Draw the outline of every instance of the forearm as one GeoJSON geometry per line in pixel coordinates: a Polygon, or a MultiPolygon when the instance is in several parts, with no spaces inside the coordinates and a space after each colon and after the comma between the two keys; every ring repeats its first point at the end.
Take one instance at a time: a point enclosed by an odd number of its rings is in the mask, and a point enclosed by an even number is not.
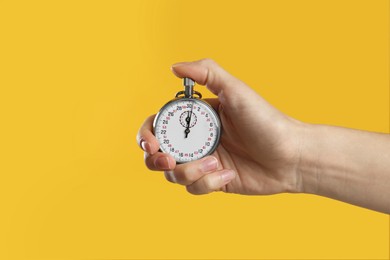
{"type": "Polygon", "coordinates": [[[301,185],[300,189],[302,192],[315,194],[335,199],[360,206],[383,212],[390,213],[390,135],[353,130],[344,128],[320,125],[306,125],[305,136],[306,137],[301,146],[301,157],[298,170],[301,180],[301,185]]]}

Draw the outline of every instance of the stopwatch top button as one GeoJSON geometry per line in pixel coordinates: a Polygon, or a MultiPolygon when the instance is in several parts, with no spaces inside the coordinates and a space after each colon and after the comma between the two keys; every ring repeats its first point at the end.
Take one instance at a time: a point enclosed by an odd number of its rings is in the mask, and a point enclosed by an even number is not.
{"type": "Polygon", "coordinates": [[[190,78],[185,77],[184,79],[183,77],[183,85],[186,87],[193,87],[195,85],[195,81],[190,78]]]}

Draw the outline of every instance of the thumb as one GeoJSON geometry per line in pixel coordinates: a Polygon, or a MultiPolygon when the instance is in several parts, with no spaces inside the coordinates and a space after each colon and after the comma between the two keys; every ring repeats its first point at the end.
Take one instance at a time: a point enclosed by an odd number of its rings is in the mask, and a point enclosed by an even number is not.
{"type": "Polygon", "coordinates": [[[225,105],[234,106],[238,104],[249,97],[253,96],[254,91],[248,87],[245,83],[234,77],[217,64],[217,63],[210,59],[203,59],[198,61],[177,63],[172,66],[171,69],[176,76],[180,78],[188,77],[194,80],[200,85],[204,85],[214,94],[218,96],[221,103],[225,105]]]}
{"type": "Polygon", "coordinates": [[[175,75],[181,78],[188,77],[194,80],[201,85],[205,85],[211,92],[218,96],[218,100],[222,106],[218,108],[226,112],[224,115],[235,119],[234,122],[242,123],[244,125],[252,125],[247,122],[261,122],[260,126],[270,126],[269,122],[275,122],[279,119],[284,118],[284,115],[277,110],[253,90],[243,82],[231,75],[211,59],[203,59],[198,61],[178,63],[172,66],[172,70],[175,75]]]}

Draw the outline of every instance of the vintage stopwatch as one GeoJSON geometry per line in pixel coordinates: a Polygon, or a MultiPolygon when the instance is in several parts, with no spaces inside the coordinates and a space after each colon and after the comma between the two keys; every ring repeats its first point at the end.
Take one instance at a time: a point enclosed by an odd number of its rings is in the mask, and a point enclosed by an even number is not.
{"type": "Polygon", "coordinates": [[[201,100],[202,96],[199,92],[194,91],[195,82],[189,78],[184,78],[183,83],[186,90],[177,92],[175,99],[170,101],[162,107],[154,119],[153,128],[154,133],[160,144],[160,150],[165,153],[170,154],[179,163],[183,163],[200,159],[214,152],[219,143],[221,132],[221,124],[218,115],[212,107],[206,102],[201,100]]]}

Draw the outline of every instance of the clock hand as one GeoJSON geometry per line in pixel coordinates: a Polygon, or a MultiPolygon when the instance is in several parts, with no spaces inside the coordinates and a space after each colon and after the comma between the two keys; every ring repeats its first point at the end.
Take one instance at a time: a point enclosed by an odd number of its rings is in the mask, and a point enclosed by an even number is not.
{"type": "Polygon", "coordinates": [[[188,136],[188,132],[189,134],[190,130],[189,128],[186,128],[184,132],[185,132],[185,138],[189,137],[188,136]]]}
{"type": "Polygon", "coordinates": [[[192,114],[193,109],[193,105],[192,103],[191,110],[190,112],[189,110],[189,114],[186,119],[187,124],[187,128],[185,130],[185,135],[186,133],[185,138],[187,138],[188,137],[188,133],[190,133],[190,125],[192,114]]]}
{"type": "MultiPolygon", "coordinates": [[[[185,138],[189,137],[188,136],[188,134],[190,131],[189,126],[190,128],[190,123],[191,117],[189,113],[186,118],[187,126],[184,132],[185,132],[185,138]]],[[[189,110],[188,112],[190,112],[189,110]]]]}

